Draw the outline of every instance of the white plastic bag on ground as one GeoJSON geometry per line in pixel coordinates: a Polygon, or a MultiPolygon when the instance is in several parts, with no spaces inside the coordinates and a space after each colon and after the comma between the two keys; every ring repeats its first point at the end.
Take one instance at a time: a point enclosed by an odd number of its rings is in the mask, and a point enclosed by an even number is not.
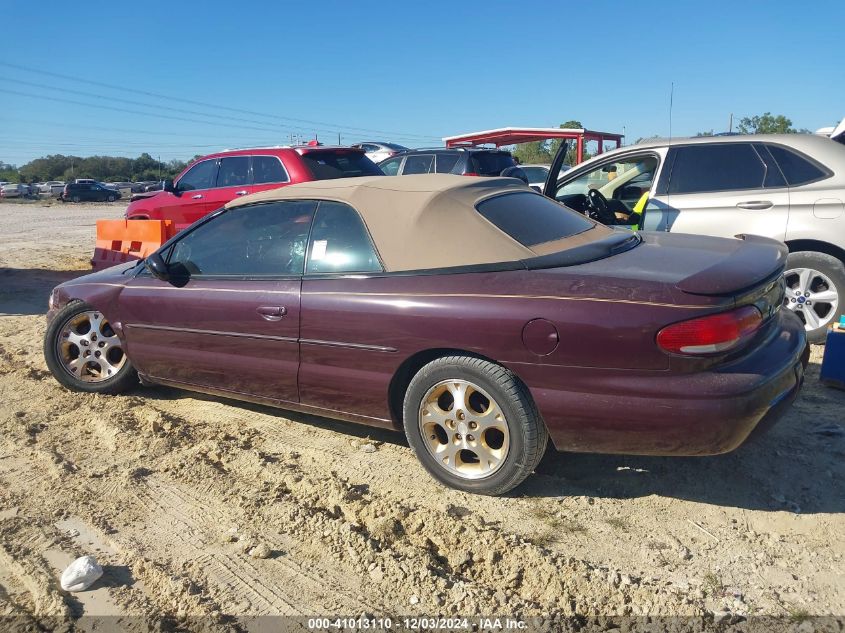
{"type": "Polygon", "coordinates": [[[96,560],[93,556],[84,556],[77,559],[70,564],[61,575],[60,583],[63,590],[73,592],[83,591],[87,589],[103,575],[103,570],[96,560]]]}

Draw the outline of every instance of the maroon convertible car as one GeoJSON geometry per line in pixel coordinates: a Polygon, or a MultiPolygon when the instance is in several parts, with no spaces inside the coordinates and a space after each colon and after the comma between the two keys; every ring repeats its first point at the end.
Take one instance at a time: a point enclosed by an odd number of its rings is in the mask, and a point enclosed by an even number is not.
{"type": "Polygon", "coordinates": [[[797,396],[807,359],[804,326],[782,306],[785,246],[764,238],[728,239],[612,230],[530,190],[516,179],[426,175],[397,178],[371,177],[308,183],[243,197],[179,234],[143,262],[123,265],[62,284],[52,292],[45,352],[50,371],[68,388],[113,394],[131,387],[137,379],[390,428],[403,428],[423,467],[443,483],[471,492],[500,495],[520,483],[538,464],[550,436],[557,450],[670,455],[703,455],[730,451],[779,416],[797,396]]]}

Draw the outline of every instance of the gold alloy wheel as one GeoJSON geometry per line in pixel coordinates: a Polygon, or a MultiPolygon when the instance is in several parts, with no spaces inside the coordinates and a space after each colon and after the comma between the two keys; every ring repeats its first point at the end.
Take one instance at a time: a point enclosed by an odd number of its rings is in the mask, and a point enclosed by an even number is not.
{"type": "Polygon", "coordinates": [[[454,379],[439,382],[428,390],[422,400],[419,412],[419,428],[427,449],[438,464],[450,473],[466,479],[479,479],[487,477],[496,472],[503,464],[509,450],[509,430],[504,414],[494,399],[480,387],[466,380],[454,379]]]}
{"type": "Polygon", "coordinates": [[[107,380],[116,375],[126,362],[126,357],[119,338],[101,313],[94,311],[86,311],[75,315],[66,321],[57,338],[56,343],[57,356],[64,370],[72,376],[85,382],[95,383],[107,380]]]}

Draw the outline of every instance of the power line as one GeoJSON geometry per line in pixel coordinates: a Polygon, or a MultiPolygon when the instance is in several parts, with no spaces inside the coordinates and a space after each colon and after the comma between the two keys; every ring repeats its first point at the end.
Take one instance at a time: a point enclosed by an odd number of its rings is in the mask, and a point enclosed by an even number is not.
{"type": "Polygon", "coordinates": [[[218,104],[211,104],[199,101],[132,88],[92,80],[5,62],[0,62],[0,66],[8,67],[27,72],[31,72],[63,79],[130,93],[140,94],[150,97],[189,104],[217,110],[224,110],[236,113],[294,122],[307,125],[324,127],[333,130],[363,132],[396,136],[404,139],[417,138],[427,140],[435,139],[440,142],[440,137],[381,130],[302,119],[230,107],[218,104]]]}
{"type": "Polygon", "coordinates": [[[162,118],[179,121],[209,125],[235,127],[266,132],[274,132],[278,134],[279,130],[234,124],[225,124],[221,122],[207,121],[201,121],[184,117],[146,112],[124,108],[99,104],[93,104],[70,99],[35,94],[5,89],[0,88],[0,93],[3,93],[56,102],[65,103],[108,110],[157,118],[162,118]]]}
{"type": "MultiPolygon", "coordinates": [[[[195,133],[186,134],[179,132],[148,130],[131,129],[114,127],[96,126],[75,123],[70,125],[66,122],[50,121],[3,116],[1,120],[29,124],[55,126],[64,128],[65,130],[78,128],[111,132],[117,132],[133,134],[140,134],[173,138],[181,137],[192,138],[196,137],[195,133]]],[[[237,142],[251,142],[239,137],[237,142]]],[[[262,143],[267,142],[265,138],[257,141],[262,143]]],[[[206,139],[209,135],[203,135],[206,139]]]]}

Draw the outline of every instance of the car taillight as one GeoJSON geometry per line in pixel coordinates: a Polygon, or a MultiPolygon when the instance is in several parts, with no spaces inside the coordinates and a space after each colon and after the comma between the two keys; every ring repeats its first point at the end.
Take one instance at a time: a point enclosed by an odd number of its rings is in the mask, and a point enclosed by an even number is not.
{"type": "Polygon", "coordinates": [[[657,344],[663,350],[672,353],[691,355],[706,355],[727,351],[739,345],[742,341],[756,332],[762,324],[762,315],[755,306],[746,306],[731,311],[675,323],[660,330],[657,335],[657,344]]]}
{"type": "Polygon", "coordinates": [[[462,175],[466,176],[479,176],[479,174],[475,172],[467,172],[462,175]]]}

